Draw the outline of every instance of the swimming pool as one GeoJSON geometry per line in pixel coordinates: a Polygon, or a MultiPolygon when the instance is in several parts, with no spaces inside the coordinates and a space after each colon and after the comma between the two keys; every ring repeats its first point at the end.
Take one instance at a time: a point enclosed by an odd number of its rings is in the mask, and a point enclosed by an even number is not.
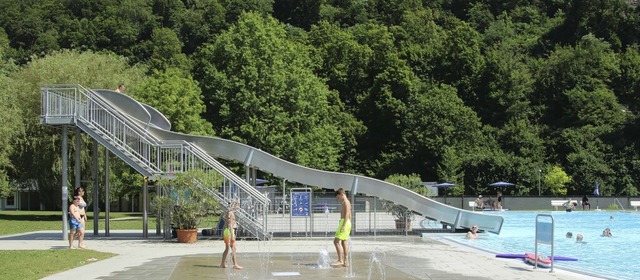
{"type": "MultiPolygon", "coordinates": [[[[526,212],[514,211],[486,213],[488,215],[500,215],[504,217],[504,224],[500,235],[485,233],[475,240],[468,240],[459,235],[444,237],[452,241],[495,253],[511,253],[522,254],[526,252],[534,252],[535,222],[537,214],[551,214],[554,218],[555,224],[554,245],[554,255],[578,258],[577,262],[558,261],[554,263],[554,267],[606,278],[623,279],[638,279],[640,275],[640,266],[638,262],[640,258],[640,212],[586,211],[563,212],[557,211],[526,212]],[[606,228],[611,228],[612,237],[602,237],[602,231],[606,228]],[[583,243],[577,243],[575,238],[579,232],[584,236],[583,243]],[[568,231],[573,232],[573,238],[569,239],[565,236],[568,231]]],[[[539,244],[538,249],[540,253],[550,254],[551,246],[539,244]]],[[[539,219],[546,222],[549,218],[539,219]]]]}

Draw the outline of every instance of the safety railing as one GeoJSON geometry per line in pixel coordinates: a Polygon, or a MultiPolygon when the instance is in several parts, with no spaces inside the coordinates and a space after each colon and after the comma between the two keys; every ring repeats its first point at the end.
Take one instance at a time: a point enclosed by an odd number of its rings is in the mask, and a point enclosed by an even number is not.
{"type": "Polygon", "coordinates": [[[162,141],[147,132],[148,123],[144,126],[135,121],[93,92],[79,85],[52,85],[42,87],[42,104],[41,119],[44,124],[73,124],[78,126],[103,145],[113,148],[118,156],[148,176],[157,176],[170,177],[175,174],[192,170],[202,170],[221,174],[226,180],[226,186],[202,186],[226,208],[234,199],[240,201],[241,208],[238,212],[238,220],[240,224],[259,238],[268,238],[266,231],[266,211],[260,211],[256,209],[268,209],[270,201],[261,193],[193,143],[178,140],[162,141]],[[249,205],[245,210],[242,205],[249,205]]]}

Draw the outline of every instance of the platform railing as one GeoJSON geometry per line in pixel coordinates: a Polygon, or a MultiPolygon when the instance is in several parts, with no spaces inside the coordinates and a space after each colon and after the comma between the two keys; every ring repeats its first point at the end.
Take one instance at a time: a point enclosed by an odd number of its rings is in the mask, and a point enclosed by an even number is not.
{"type": "Polygon", "coordinates": [[[42,98],[41,120],[43,124],[56,125],[76,125],[142,174],[146,176],[170,177],[176,173],[185,172],[192,170],[203,170],[209,172],[215,172],[223,176],[228,186],[202,186],[226,208],[235,199],[241,201],[240,206],[245,201],[250,201],[251,206],[246,209],[240,209],[238,216],[239,223],[258,238],[263,239],[270,236],[266,231],[266,211],[258,211],[254,209],[268,209],[270,200],[265,196],[207,153],[191,142],[177,140],[163,141],[147,133],[148,123],[142,125],[121,112],[111,104],[90,90],[78,85],[48,85],[41,88],[42,98]]]}

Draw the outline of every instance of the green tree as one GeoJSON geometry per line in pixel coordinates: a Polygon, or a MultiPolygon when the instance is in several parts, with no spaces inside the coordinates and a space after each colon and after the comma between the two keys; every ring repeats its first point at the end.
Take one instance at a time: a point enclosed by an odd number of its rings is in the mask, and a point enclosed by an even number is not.
{"type": "Polygon", "coordinates": [[[11,159],[12,154],[14,151],[15,139],[24,134],[24,126],[20,117],[22,115],[20,111],[22,109],[17,105],[20,103],[19,96],[15,94],[16,86],[14,82],[11,78],[7,77],[0,73],[0,98],[0,120],[3,124],[0,128],[0,197],[5,197],[9,194],[10,188],[10,174],[15,174],[14,165],[11,159]]]}
{"type": "Polygon", "coordinates": [[[4,90],[0,90],[0,122],[4,124],[0,128],[0,197],[5,197],[9,194],[10,188],[10,174],[13,173],[13,164],[11,160],[15,138],[24,133],[24,127],[22,123],[20,107],[16,104],[20,102],[19,97],[16,93],[14,81],[7,76],[14,68],[13,64],[6,56],[10,50],[9,43],[9,39],[3,28],[0,28],[0,87],[4,90]]]}
{"type": "Polygon", "coordinates": [[[163,71],[169,68],[176,68],[188,71],[192,68],[187,57],[182,51],[183,46],[175,32],[168,28],[154,28],[150,41],[151,47],[151,56],[147,63],[152,69],[156,69],[160,71],[163,71]]]}
{"type": "Polygon", "coordinates": [[[243,13],[251,12],[263,15],[267,15],[272,14],[273,10],[273,0],[236,0],[234,1],[224,1],[223,4],[225,8],[226,12],[225,18],[227,23],[231,24],[241,20],[239,20],[243,13]]]}
{"type": "Polygon", "coordinates": [[[565,2],[563,7],[566,18],[562,26],[561,26],[551,34],[556,41],[561,44],[571,44],[588,34],[594,34],[597,38],[602,38],[612,44],[616,49],[625,46],[619,33],[624,33],[623,27],[630,27],[637,30],[638,27],[632,27],[624,24],[628,17],[623,15],[635,13],[635,8],[623,1],[611,0],[573,0],[565,2]]]}
{"type": "Polygon", "coordinates": [[[613,184],[613,178],[621,175],[617,173],[618,166],[612,164],[617,161],[611,152],[612,147],[600,138],[600,129],[590,126],[585,126],[581,128],[569,129],[564,130],[557,141],[565,143],[566,149],[558,150],[558,152],[564,154],[565,158],[561,161],[562,165],[567,172],[573,178],[572,183],[568,186],[572,192],[583,193],[589,191],[594,181],[598,180],[607,185],[613,184]]]}
{"type": "Polygon", "coordinates": [[[206,108],[202,99],[201,90],[191,76],[177,69],[170,69],[161,72],[156,70],[152,76],[140,84],[136,86],[135,98],[157,109],[161,112],[168,118],[172,125],[172,130],[183,133],[189,134],[212,135],[213,132],[211,124],[207,122],[201,117],[205,112],[206,108]]]}
{"type": "Polygon", "coordinates": [[[5,30],[11,40],[12,51],[11,49],[10,57],[24,63],[31,55],[41,55],[59,49],[59,28],[56,23],[59,16],[68,14],[61,1],[51,0],[44,0],[42,1],[3,1],[0,11],[0,24],[5,30]]]}
{"type": "Polygon", "coordinates": [[[485,60],[481,51],[481,43],[482,39],[479,33],[468,25],[469,24],[452,17],[443,17],[445,32],[446,35],[443,46],[444,50],[435,60],[435,66],[431,74],[436,80],[456,87],[461,98],[466,102],[471,103],[478,99],[474,90],[474,85],[479,82],[480,76],[485,66],[485,60]]]}
{"type": "Polygon", "coordinates": [[[542,61],[537,68],[537,72],[535,77],[538,82],[536,93],[546,108],[545,115],[548,119],[542,120],[553,126],[566,126],[565,119],[557,118],[566,110],[567,96],[566,92],[575,88],[587,91],[592,91],[603,86],[609,86],[620,73],[619,59],[614,53],[607,42],[596,38],[592,34],[583,37],[576,47],[559,47],[550,54],[549,58],[542,61]]]}
{"type": "Polygon", "coordinates": [[[308,0],[280,0],[274,1],[273,8],[273,16],[283,23],[288,24],[302,28],[306,30],[310,29],[312,25],[318,23],[320,16],[320,8],[322,4],[322,1],[308,0]]]}
{"type": "MultiPolygon", "coordinates": [[[[437,165],[437,176],[440,182],[451,182],[455,183],[459,182],[463,182],[464,177],[463,162],[464,159],[461,155],[456,149],[450,147],[446,147],[443,152],[442,159],[437,165]]],[[[458,185],[450,188],[449,194],[453,196],[460,196],[464,194],[465,189],[464,185],[458,185]]]]}
{"type": "Polygon", "coordinates": [[[172,28],[179,34],[180,40],[184,45],[183,52],[188,55],[193,54],[199,47],[208,42],[212,42],[217,34],[222,31],[224,26],[232,24],[225,21],[226,8],[219,1],[205,0],[194,0],[192,1],[183,1],[185,5],[185,9],[183,13],[176,13],[177,19],[171,21],[175,24],[172,28]]]}
{"type": "MultiPolygon", "coordinates": [[[[450,174],[445,177],[437,176],[437,170],[447,168],[443,165],[454,162],[442,162],[447,155],[450,161],[456,158],[461,158],[483,139],[480,120],[474,112],[461,101],[453,87],[443,85],[439,87],[426,85],[420,92],[412,95],[407,101],[407,110],[402,120],[402,145],[397,149],[403,149],[400,158],[402,158],[402,169],[409,170],[413,172],[423,171],[426,176],[449,180],[456,179],[462,179],[461,174],[450,174]],[[457,155],[450,154],[451,149],[455,150],[457,155]]],[[[458,164],[454,164],[451,168],[461,168],[458,164]]]]}
{"type": "Polygon", "coordinates": [[[571,177],[566,174],[562,168],[558,166],[554,166],[548,171],[544,177],[544,186],[546,186],[553,195],[558,196],[562,196],[567,194],[567,189],[566,184],[572,180],[571,177]]]}
{"type": "MultiPolygon", "coordinates": [[[[356,115],[360,106],[361,95],[370,87],[370,82],[367,63],[372,59],[373,51],[365,45],[361,45],[352,34],[336,25],[324,21],[313,27],[309,33],[309,39],[311,44],[317,47],[312,50],[320,60],[320,66],[314,69],[318,76],[333,90],[337,92],[340,99],[344,104],[346,111],[352,115],[356,115]]],[[[361,173],[364,168],[358,156],[362,151],[358,145],[359,136],[363,135],[366,129],[362,124],[348,126],[340,126],[349,130],[343,136],[352,135],[345,138],[345,150],[341,162],[343,170],[355,173],[361,173]]]]}
{"type": "Polygon", "coordinates": [[[151,56],[151,51],[150,47],[147,43],[151,38],[152,30],[160,26],[161,17],[157,15],[153,14],[152,1],[123,0],[118,3],[107,6],[104,12],[98,14],[93,20],[97,26],[98,33],[96,45],[100,49],[110,50],[118,54],[129,58],[134,62],[140,62],[144,61],[151,56]]]}
{"type": "Polygon", "coordinates": [[[351,25],[366,23],[371,18],[371,14],[374,8],[374,1],[350,1],[330,0],[321,4],[320,9],[320,20],[325,20],[329,22],[334,23],[340,26],[353,26],[351,25]]]}
{"type": "Polygon", "coordinates": [[[618,97],[621,103],[626,105],[628,110],[635,112],[640,111],[640,47],[637,45],[631,45],[623,53],[619,53],[620,61],[620,68],[621,74],[617,78],[613,84],[613,89],[616,97],[618,97]]]}
{"type": "Polygon", "coordinates": [[[344,148],[344,138],[350,137],[348,128],[353,126],[355,121],[345,113],[342,105],[336,94],[332,93],[313,72],[315,66],[308,47],[288,38],[283,25],[279,24],[272,18],[264,17],[257,13],[246,13],[239,18],[238,23],[219,36],[214,43],[203,48],[198,55],[197,76],[202,82],[203,94],[209,106],[207,118],[214,124],[214,129],[218,135],[245,143],[264,150],[282,158],[307,166],[331,170],[338,169],[338,161],[344,148]]]}
{"type": "MultiPolygon", "coordinates": [[[[69,84],[78,83],[90,88],[114,88],[119,81],[131,85],[136,84],[143,80],[146,69],[142,67],[130,67],[125,59],[116,55],[104,54],[98,54],[90,52],[61,51],[41,58],[36,58],[30,63],[11,75],[12,81],[12,86],[0,88],[1,95],[20,93],[15,97],[21,100],[12,104],[19,108],[21,114],[13,116],[16,122],[22,122],[23,133],[14,138],[14,151],[12,155],[13,164],[16,169],[11,178],[20,181],[35,179],[38,185],[41,199],[48,208],[60,207],[59,190],[61,179],[60,172],[61,166],[60,129],[41,125],[38,118],[41,111],[40,96],[40,87],[46,84],[69,84]]],[[[90,178],[91,157],[88,147],[90,143],[86,140],[82,146],[68,149],[71,155],[75,148],[82,149],[84,161],[80,167],[84,178],[90,178]]],[[[128,188],[116,177],[112,176],[112,189],[117,193],[119,188],[128,188]]],[[[68,143],[75,143],[72,136],[68,143]]],[[[75,135],[72,130],[69,135],[75,135]]]]}
{"type": "Polygon", "coordinates": [[[420,9],[413,11],[407,11],[404,16],[402,21],[398,27],[393,30],[398,41],[400,54],[402,58],[406,60],[408,64],[416,75],[423,80],[428,80],[434,78],[432,74],[441,56],[447,51],[444,46],[447,37],[445,29],[437,23],[439,20],[439,12],[428,9],[420,9]]]}
{"type": "Polygon", "coordinates": [[[469,194],[496,193],[495,188],[489,188],[487,184],[498,181],[511,181],[513,172],[511,166],[512,158],[506,153],[498,148],[496,141],[489,137],[485,137],[486,145],[475,147],[465,156],[463,165],[464,175],[464,184],[469,194]]]}

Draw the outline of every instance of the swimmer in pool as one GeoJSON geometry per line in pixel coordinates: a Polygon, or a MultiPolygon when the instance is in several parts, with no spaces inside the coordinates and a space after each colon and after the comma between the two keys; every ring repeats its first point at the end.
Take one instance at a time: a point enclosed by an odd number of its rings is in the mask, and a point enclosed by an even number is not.
{"type": "Polygon", "coordinates": [[[477,234],[478,227],[477,225],[473,225],[470,231],[468,231],[465,237],[467,239],[477,239],[478,237],[478,232],[477,234]]]}

